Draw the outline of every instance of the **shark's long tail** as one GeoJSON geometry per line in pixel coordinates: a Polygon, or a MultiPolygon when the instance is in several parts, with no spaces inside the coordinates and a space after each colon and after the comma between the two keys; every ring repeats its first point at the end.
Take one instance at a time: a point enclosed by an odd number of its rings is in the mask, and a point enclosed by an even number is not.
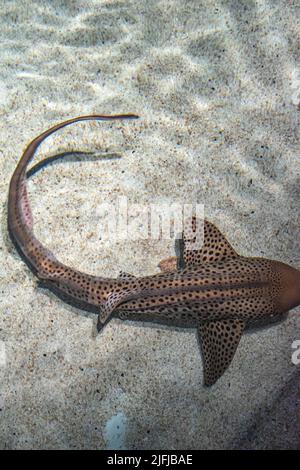
{"type": "Polygon", "coordinates": [[[52,134],[61,129],[69,125],[80,121],[93,120],[110,121],[114,120],[137,119],[139,116],[132,114],[125,114],[123,115],[89,115],[76,117],[65,121],[58,124],[48,129],[32,140],[25,150],[17,166],[12,179],[18,175],[25,172],[28,164],[32,159],[37,149],[42,142],[48,137],[52,134]]]}
{"type": "Polygon", "coordinates": [[[89,115],[76,117],[60,123],[45,131],[31,141],[25,150],[13,174],[10,184],[8,200],[8,228],[14,242],[25,257],[27,261],[36,271],[42,278],[44,269],[51,267],[51,263],[58,263],[53,254],[48,250],[34,237],[33,230],[33,220],[30,208],[27,194],[26,177],[27,168],[35,153],[40,144],[49,136],[60,129],[76,122],[90,120],[99,120],[104,121],[130,119],[135,119],[139,116],[132,114],[122,114],[120,115],[89,115]]]}

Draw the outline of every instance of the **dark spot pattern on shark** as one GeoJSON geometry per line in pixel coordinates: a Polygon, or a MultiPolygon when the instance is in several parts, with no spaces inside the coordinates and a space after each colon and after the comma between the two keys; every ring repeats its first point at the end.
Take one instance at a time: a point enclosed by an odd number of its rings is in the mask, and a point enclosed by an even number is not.
{"type": "Polygon", "coordinates": [[[300,304],[300,271],[281,262],[260,258],[248,258],[239,256],[216,226],[206,220],[202,223],[194,217],[187,221],[182,236],[179,255],[160,262],[161,273],[152,276],[136,277],[127,273],[122,273],[115,279],[89,275],[71,268],[58,261],[54,255],[36,239],[33,229],[34,225],[27,194],[26,183],[27,167],[40,144],[49,136],[60,129],[75,122],[89,120],[100,120],[137,119],[136,114],[107,116],[99,115],[82,116],[57,124],[34,139],[25,150],[11,178],[8,201],[8,229],[13,241],[25,260],[43,284],[63,298],[71,302],[76,301],[85,308],[98,311],[98,331],[114,316],[122,319],[146,321],[197,329],[201,344],[204,369],[204,383],[209,386],[216,382],[230,365],[244,329],[249,325],[272,324],[275,318],[285,318],[288,311],[300,304]]]}

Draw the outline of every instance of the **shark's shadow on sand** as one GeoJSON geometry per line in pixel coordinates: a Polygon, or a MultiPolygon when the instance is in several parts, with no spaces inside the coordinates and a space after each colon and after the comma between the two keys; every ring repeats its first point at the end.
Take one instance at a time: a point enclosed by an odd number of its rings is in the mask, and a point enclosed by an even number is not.
{"type": "Polygon", "coordinates": [[[34,165],[28,170],[26,174],[27,178],[31,177],[36,173],[45,167],[53,164],[69,162],[92,162],[100,160],[111,160],[120,159],[121,155],[117,153],[102,153],[79,151],[67,151],[47,157],[34,165]]]}

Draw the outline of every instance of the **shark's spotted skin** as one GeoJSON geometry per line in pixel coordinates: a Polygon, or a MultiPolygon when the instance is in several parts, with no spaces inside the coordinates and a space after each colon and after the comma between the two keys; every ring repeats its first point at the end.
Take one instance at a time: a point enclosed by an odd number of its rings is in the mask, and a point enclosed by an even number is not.
{"type": "Polygon", "coordinates": [[[204,383],[211,386],[224,372],[231,362],[245,327],[251,324],[272,323],[274,318],[280,318],[284,313],[300,304],[300,271],[280,262],[259,258],[247,258],[239,256],[219,230],[211,223],[206,221],[202,224],[194,218],[187,221],[182,237],[181,250],[178,258],[174,257],[160,262],[161,274],[138,278],[130,274],[121,272],[117,279],[110,279],[89,275],[73,269],[59,262],[52,253],[37,240],[33,232],[33,220],[28,199],[26,185],[26,169],[36,150],[43,140],[56,131],[70,124],[80,121],[93,119],[100,120],[135,119],[136,115],[123,115],[111,116],[94,115],[75,118],[54,126],[37,137],[27,147],[11,179],[8,203],[8,228],[14,242],[38,277],[59,294],[84,306],[98,308],[98,331],[114,316],[124,319],[147,321],[179,326],[196,328],[201,342],[204,367],[204,383]]]}
{"type": "Polygon", "coordinates": [[[21,193],[21,201],[20,199],[21,206],[21,210],[24,215],[24,218],[28,227],[31,229],[33,228],[33,219],[30,207],[29,202],[27,191],[26,182],[22,182],[21,193]]]}
{"type": "Polygon", "coordinates": [[[185,266],[196,266],[202,263],[209,263],[215,261],[220,262],[229,257],[237,257],[238,255],[218,229],[211,223],[205,220],[203,225],[202,220],[200,220],[193,217],[186,222],[185,229],[183,236],[183,262],[185,266]],[[197,240],[200,245],[199,249],[197,246],[197,240]]]}
{"type": "Polygon", "coordinates": [[[218,320],[213,322],[209,322],[202,324],[199,328],[199,332],[201,340],[201,344],[204,361],[204,380],[207,385],[212,385],[223,374],[230,364],[238,345],[245,326],[245,322],[239,319],[228,319],[223,321],[218,320]]]}

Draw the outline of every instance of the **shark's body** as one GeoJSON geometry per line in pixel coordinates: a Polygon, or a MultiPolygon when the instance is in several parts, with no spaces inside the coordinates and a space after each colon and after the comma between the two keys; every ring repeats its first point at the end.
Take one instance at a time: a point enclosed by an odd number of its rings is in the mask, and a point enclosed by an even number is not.
{"type": "Polygon", "coordinates": [[[43,140],[54,132],[67,125],[79,121],[93,119],[103,120],[122,119],[132,119],[138,117],[133,115],[105,116],[98,115],[75,118],[55,126],[34,139],[26,149],[11,179],[8,203],[8,228],[14,242],[38,277],[61,294],[84,305],[99,308],[98,330],[113,316],[123,319],[147,321],[177,326],[197,328],[201,339],[204,367],[204,380],[207,385],[213,384],[223,373],[231,362],[243,331],[247,325],[272,322],[294,307],[300,304],[300,271],[280,262],[259,258],[247,258],[239,256],[216,227],[208,221],[204,221],[204,244],[198,249],[188,249],[189,245],[200,233],[202,226],[193,218],[186,227],[183,235],[180,257],[166,260],[160,263],[163,273],[139,278],[123,273],[116,279],[92,276],[75,270],[59,262],[35,237],[33,231],[33,220],[29,205],[26,188],[26,169],[36,150],[43,140]]]}

